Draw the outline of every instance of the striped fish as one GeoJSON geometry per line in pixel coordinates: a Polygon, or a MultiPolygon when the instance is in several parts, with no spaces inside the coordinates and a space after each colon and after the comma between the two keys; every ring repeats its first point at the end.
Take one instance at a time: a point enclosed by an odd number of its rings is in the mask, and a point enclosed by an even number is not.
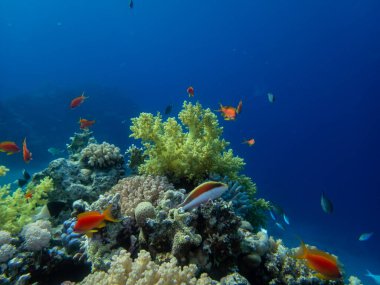
{"type": "Polygon", "coordinates": [[[198,186],[192,191],[188,195],[184,201],[184,202],[179,205],[178,208],[182,208],[184,211],[189,210],[195,208],[201,204],[206,202],[210,200],[213,200],[220,197],[228,188],[227,184],[219,182],[212,181],[208,181],[198,186]]]}

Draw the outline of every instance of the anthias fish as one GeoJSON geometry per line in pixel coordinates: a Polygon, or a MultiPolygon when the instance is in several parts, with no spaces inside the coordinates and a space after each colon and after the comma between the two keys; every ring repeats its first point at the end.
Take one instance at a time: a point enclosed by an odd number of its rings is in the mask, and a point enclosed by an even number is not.
{"type": "Polygon", "coordinates": [[[112,205],[111,205],[102,213],[101,213],[97,211],[90,211],[82,213],[77,216],[77,221],[74,227],[74,231],[78,233],[83,233],[90,237],[93,235],[91,234],[98,231],[96,230],[106,226],[106,221],[114,222],[118,222],[119,221],[113,218],[111,213],[112,205]]]}
{"type": "Polygon", "coordinates": [[[27,147],[26,138],[24,138],[23,145],[23,158],[26,163],[29,163],[32,159],[32,154],[27,147]]]}
{"type": "Polygon", "coordinates": [[[243,144],[247,144],[249,146],[253,146],[255,144],[255,140],[253,138],[243,141],[243,144]]]}
{"type": "Polygon", "coordinates": [[[194,97],[194,88],[191,86],[187,88],[187,92],[189,97],[194,97]]]}
{"type": "Polygon", "coordinates": [[[94,120],[89,120],[80,118],[79,123],[80,125],[80,129],[87,129],[93,125],[93,123],[94,125],[96,121],[94,120]]]}
{"type": "Polygon", "coordinates": [[[189,210],[195,208],[201,204],[206,202],[210,200],[213,200],[220,197],[229,187],[225,184],[220,182],[210,181],[202,184],[198,186],[192,191],[188,195],[182,204],[181,203],[178,207],[182,208],[184,211],[189,210]]]}
{"type": "Polygon", "coordinates": [[[6,155],[10,155],[16,153],[20,151],[20,149],[16,144],[15,142],[11,141],[4,141],[0,143],[0,152],[4,152],[8,154],[6,155]]]}
{"type": "Polygon", "coordinates": [[[342,277],[341,271],[336,257],[323,251],[316,249],[308,248],[302,241],[300,247],[296,253],[293,257],[299,259],[306,259],[306,265],[311,269],[319,273],[316,275],[321,279],[329,280],[333,280],[338,279],[342,277]]]}
{"type": "Polygon", "coordinates": [[[237,114],[240,114],[242,110],[242,100],[240,100],[238,105],[236,109],[237,114]]]}
{"type": "Polygon", "coordinates": [[[81,105],[84,101],[84,100],[88,98],[84,96],[84,91],[81,95],[73,99],[70,104],[70,108],[73,109],[81,105]]]}
{"type": "Polygon", "coordinates": [[[220,109],[216,111],[223,113],[222,114],[224,120],[235,120],[237,115],[237,109],[231,106],[222,106],[224,105],[220,104],[220,109]]]}

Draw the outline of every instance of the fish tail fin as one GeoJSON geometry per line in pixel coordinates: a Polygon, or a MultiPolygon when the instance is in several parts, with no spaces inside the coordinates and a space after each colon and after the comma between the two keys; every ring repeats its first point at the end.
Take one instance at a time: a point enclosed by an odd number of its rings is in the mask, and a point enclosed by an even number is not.
{"type": "Polygon", "coordinates": [[[103,216],[104,214],[104,219],[111,222],[119,222],[120,220],[115,219],[112,215],[111,211],[112,209],[112,205],[109,205],[105,211],[104,209],[103,216]]]}

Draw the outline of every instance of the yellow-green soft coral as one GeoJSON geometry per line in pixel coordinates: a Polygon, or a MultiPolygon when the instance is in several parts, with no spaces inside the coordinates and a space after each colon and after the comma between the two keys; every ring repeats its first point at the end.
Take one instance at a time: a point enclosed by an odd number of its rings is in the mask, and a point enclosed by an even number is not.
{"type": "Polygon", "coordinates": [[[0,230],[5,230],[15,234],[21,230],[23,226],[33,221],[33,217],[38,211],[38,207],[41,206],[46,205],[47,201],[45,198],[47,197],[47,193],[53,190],[53,180],[46,176],[37,186],[30,183],[25,191],[19,188],[11,194],[10,185],[5,185],[0,188],[0,230]],[[32,193],[32,197],[28,198],[25,198],[26,191],[32,193]]]}
{"type": "Polygon", "coordinates": [[[0,165],[0,177],[3,176],[7,175],[6,174],[9,170],[9,169],[2,165],[0,165]]]}
{"type": "Polygon", "coordinates": [[[141,139],[145,148],[145,154],[148,158],[139,168],[139,172],[143,174],[164,175],[170,178],[173,182],[177,183],[184,180],[194,184],[199,183],[205,179],[211,174],[214,173],[229,177],[232,179],[237,178],[239,172],[245,164],[242,158],[234,156],[231,149],[226,150],[229,144],[228,142],[221,138],[223,128],[219,126],[217,116],[209,109],[203,109],[199,103],[194,105],[185,101],[183,105],[183,109],[178,116],[180,122],[171,117],[164,122],[160,114],[155,115],[148,113],[141,113],[139,117],[132,119],[131,136],[137,139],[141,139]]]}

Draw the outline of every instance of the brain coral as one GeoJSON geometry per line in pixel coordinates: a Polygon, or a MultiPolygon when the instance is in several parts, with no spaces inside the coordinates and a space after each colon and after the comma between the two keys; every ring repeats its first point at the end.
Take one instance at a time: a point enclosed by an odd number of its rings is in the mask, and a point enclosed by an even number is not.
{"type": "Polygon", "coordinates": [[[172,182],[179,183],[184,181],[196,184],[202,182],[210,173],[215,173],[233,178],[237,177],[238,173],[244,166],[244,162],[241,158],[234,156],[231,149],[226,150],[229,144],[228,142],[221,138],[223,128],[219,126],[217,116],[209,109],[203,109],[199,103],[194,105],[185,101],[182,110],[178,116],[179,121],[171,117],[163,122],[160,113],[156,116],[149,113],[141,113],[139,117],[132,119],[132,124],[130,128],[132,132],[131,137],[142,140],[145,150],[144,154],[148,157],[143,164],[139,166],[139,173],[143,174],[164,175],[168,177],[172,182]]]}
{"type": "Polygon", "coordinates": [[[110,168],[110,167],[120,165],[124,163],[124,158],[120,153],[120,149],[114,145],[104,142],[101,144],[97,144],[91,143],[81,151],[81,161],[88,167],[101,169],[110,168]]]}
{"type": "Polygon", "coordinates": [[[134,211],[137,205],[141,202],[151,202],[155,207],[157,204],[157,202],[161,194],[170,189],[174,188],[172,184],[169,183],[166,177],[148,175],[146,176],[133,176],[122,179],[110,190],[110,193],[119,193],[121,197],[121,213],[124,215],[134,216],[134,211]]]}

